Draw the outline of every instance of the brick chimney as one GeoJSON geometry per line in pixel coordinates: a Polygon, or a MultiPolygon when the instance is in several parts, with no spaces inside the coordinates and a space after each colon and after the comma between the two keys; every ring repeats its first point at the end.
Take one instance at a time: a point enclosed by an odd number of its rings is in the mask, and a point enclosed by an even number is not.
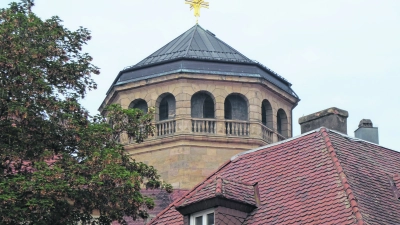
{"type": "Polygon", "coordinates": [[[348,112],[344,110],[334,107],[332,107],[327,109],[299,118],[299,123],[301,127],[301,132],[302,134],[307,132],[321,127],[325,127],[329,129],[335,130],[345,134],[347,134],[347,124],[348,112]]]}
{"type": "Polygon", "coordinates": [[[359,124],[358,129],[353,133],[355,133],[355,137],[358,138],[374,143],[379,144],[379,140],[378,129],[377,127],[373,127],[373,124],[371,120],[369,119],[362,119],[359,124]]]}

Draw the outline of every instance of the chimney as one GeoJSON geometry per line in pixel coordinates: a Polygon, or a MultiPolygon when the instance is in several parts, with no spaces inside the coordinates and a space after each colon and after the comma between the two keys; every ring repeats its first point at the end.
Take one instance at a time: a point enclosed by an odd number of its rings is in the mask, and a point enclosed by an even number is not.
{"type": "Polygon", "coordinates": [[[379,144],[378,128],[377,127],[373,127],[373,124],[371,120],[369,119],[362,119],[359,124],[358,129],[353,133],[355,133],[355,137],[358,138],[374,143],[379,144]]]}
{"type": "Polygon", "coordinates": [[[345,134],[347,134],[347,124],[348,112],[344,110],[334,107],[332,107],[327,109],[299,118],[299,123],[301,127],[301,132],[302,134],[307,132],[321,127],[325,127],[329,129],[335,130],[345,134]]]}

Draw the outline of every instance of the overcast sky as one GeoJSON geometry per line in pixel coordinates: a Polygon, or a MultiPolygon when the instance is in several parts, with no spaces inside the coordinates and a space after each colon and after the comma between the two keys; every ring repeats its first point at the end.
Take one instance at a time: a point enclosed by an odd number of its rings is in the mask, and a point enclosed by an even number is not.
{"type": "MultiPolygon", "coordinates": [[[[202,11],[199,24],[248,57],[258,61],[275,71],[293,84],[292,88],[302,99],[293,112],[294,136],[301,134],[298,122],[299,117],[333,106],[349,111],[348,134],[353,137],[360,120],[364,118],[372,119],[374,126],[379,127],[380,145],[400,151],[399,125],[400,120],[400,0],[252,0],[210,0],[210,9],[202,11]]],[[[76,30],[80,25],[92,31],[93,38],[84,50],[94,57],[94,64],[101,68],[101,75],[94,77],[100,88],[88,94],[83,104],[92,114],[96,113],[108,89],[120,70],[127,66],[135,64],[190,28],[195,24],[195,18],[183,0],[67,0],[37,0],[33,12],[45,19],[57,14],[63,20],[66,27],[76,30]]],[[[6,7],[11,0],[0,0],[0,8],[6,7]]]]}

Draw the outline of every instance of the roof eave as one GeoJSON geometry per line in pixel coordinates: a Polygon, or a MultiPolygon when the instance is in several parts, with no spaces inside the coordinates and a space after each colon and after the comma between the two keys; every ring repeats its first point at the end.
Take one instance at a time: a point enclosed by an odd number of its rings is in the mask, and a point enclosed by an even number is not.
{"type": "Polygon", "coordinates": [[[222,197],[223,196],[215,196],[211,198],[210,198],[184,206],[178,206],[174,208],[184,216],[190,214],[218,206],[220,206],[233,209],[247,213],[249,213],[253,211],[253,210],[257,208],[257,206],[242,202],[237,201],[222,197]]]}
{"type": "Polygon", "coordinates": [[[162,65],[182,60],[194,61],[213,62],[225,63],[229,64],[250,65],[256,66],[266,72],[278,79],[290,87],[292,86],[292,84],[284,78],[272,70],[267,67],[256,61],[251,62],[241,61],[219,60],[203,58],[185,57],[178,57],[176,58],[167,60],[159,62],[148,64],[147,65],[135,66],[120,71],[113,83],[112,85],[107,92],[107,94],[109,93],[111,89],[119,79],[121,75],[125,73],[134,71],[155,66],[162,65]]]}

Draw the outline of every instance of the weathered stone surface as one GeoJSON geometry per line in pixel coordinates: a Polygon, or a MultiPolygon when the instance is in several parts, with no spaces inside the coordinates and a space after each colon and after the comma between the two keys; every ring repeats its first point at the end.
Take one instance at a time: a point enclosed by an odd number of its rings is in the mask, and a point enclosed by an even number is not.
{"type": "Polygon", "coordinates": [[[334,107],[333,107],[299,118],[299,123],[301,126],[301,134],[321,127],[324,127],[338,131],[342,133],[347,134],[347,119],[349,115],[347,111],[334,107]]]}
{"type": "MultiPolygon", "coordinates": [[[[263,138],[261,127],[262,114],[261,105],[263,100],[268,100],[271,105],[271,113],[269,121],[273,130],[277,130],[277,112],[281,108],[285,111],[289,122],[285,125],[285,129],[291,134],[291,110],[298,100],[267,81],[256,78],[227,76],[194,74],[174,74],[166,76],[149,79],[145,81],[123,85],[114,88],[107,97],[104,104],[121,103],[126,109],[131,102],[137,99],[144,99],[150,107],[156,107],[155,123],[159,123],[159,107],[165,93],[170,93],[175,99],[175,103],[169,102],[175,110],[168,118],[175,121],[175,133],[170,135],[152,137],[143,143],[126,145],[126,149],[135,160],[144,162],[155,167],[163,179],[171,184],[176,188],[191,188],[215,170],[234,155],[247,150],[259,147],[267,143],[263,138]],[[249,121],[249,136],[226,136],[225,108],[224,104],[227,97],[232,94],[244,97],[245,104],[240,105],[233,100],[233,106],[238,120],[249,121]],[[192,120],[193,116],[201,119],[202,108],[205,98],[201,98],[195,103],[191,101],[194,95],[201,92],[209,94],[214,103],[215,133],[193,133],[192,120]]],[[[271,138],[277,142],[276,135],[271,138]]]]}

